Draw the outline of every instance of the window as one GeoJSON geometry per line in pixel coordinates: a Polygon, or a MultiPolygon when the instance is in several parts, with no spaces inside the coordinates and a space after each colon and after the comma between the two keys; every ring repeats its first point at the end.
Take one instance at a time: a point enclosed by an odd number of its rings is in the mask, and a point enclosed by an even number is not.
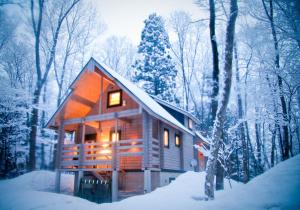
{"type": "Polygon", "coordinates": [[[164,142],[164,147],[170,148],[169,147],[169,130],[168,129],[164,129],[164,134],[163,138],[164,142]]]}
{"type": "Polygon", "coordinates": [[[180,135],[179,134],[175,134],[175,146],[180,147],[181,142],[180,135]]]}
{"type": "Polygon", "coordinates": [[[121,106],[122,100],[122,91],[120,90],[116,90],[118,91],[114,91],[108,92],[108,101],[107,106],[108,108],[117,106],[121,106]]]}
{"type": "Polygon", "coordinates": [[[189,129],[193,129],[193,122],[189,117],[188,119],[188,127],[189,129]]]}
{"type": "Polygon", "coordinates": [[[95,134],[86,134],[85,136],[85,140],[88,141],[96,141],[96,139],[97,135],[95,134]]]}
{"type": "Polygon", "coordinates": [[[111,131],[110,134],[110,141],[115,142],[120,140],[121,135],[121,131],[120,130],[116,132],[115,131],[111,131]]]}

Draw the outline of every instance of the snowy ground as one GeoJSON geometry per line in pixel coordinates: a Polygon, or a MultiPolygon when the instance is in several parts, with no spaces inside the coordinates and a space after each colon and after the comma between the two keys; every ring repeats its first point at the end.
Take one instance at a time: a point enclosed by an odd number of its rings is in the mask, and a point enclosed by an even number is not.
{"type": "Polygon", "coordinates": [[[122,201],[111,204],[96,204],[89,201],[68,195],[72,192],[73,186],[73,177],[70,175],[64,175],[62,179],[62,191],[66,194],[58,194],[51,192],[54,188],[54,172],[38,171],[27,174],[11,180],[0,181],[0,210],[33,209],[61,209],[65,210],[86,209],[113,210],[154,210],[179,210],[220,209],[224,210],[263,209],[277,210],[282,209],[300,209],[300,155],[291,159],[282,163],[245,185],[232,182],[233,188],[230,188],[227,181],[225,191],[218,191],[216,194],[216,200],[207,202],[199,200],[203,194],[204,173],[200,173],[188,172],[180,176],[168,186],[160,188],[149,194],[129,198],[122,201]]]}

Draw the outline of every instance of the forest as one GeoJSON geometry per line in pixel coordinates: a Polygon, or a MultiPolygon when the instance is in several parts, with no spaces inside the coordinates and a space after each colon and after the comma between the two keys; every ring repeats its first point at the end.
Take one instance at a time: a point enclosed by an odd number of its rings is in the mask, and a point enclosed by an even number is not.
{"type": "Polygon", "coordinates": [[[54,112],[68,94],[69,86],[90,58],[95,57],[129,80],[135,83],[147,92],[191,113],[198,119],[197,130],[210,143],[205,189],[207,199],[214,198],[214,190],[224,189],[224,179],[231,179],[245,183],[280,163],[300,153],[300,2],[296,0],[198,0],[193,2],[199,10],[199,16],[196,17],[183,10],[175,10],[168,16],[162,16],[154,11],[150,14],[146,14],[137,45],[128,37],[115,34],[107,36],[106,31],[110,27],[96,10],[92,1],[74,0],[0,0],[0,179],[10,178],[39,169],[54,170],[57,134],[45,127],[54,112]],[[212,184],[216,174],[216,185],[212,184]]]}

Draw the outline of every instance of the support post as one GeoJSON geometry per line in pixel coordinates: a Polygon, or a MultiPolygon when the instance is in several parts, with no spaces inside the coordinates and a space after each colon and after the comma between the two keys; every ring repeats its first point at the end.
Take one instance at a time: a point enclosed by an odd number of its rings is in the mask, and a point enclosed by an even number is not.
{"type": "Polygon", "coordinates": [[[148,193],[151,192],[151,170],[149,169],[145,169],[144,172],[144,193],[148,193]]]}
{"type": "Polygon", "coordinates": [[[81,143],[80,147],[79,160],[79,167],[82,168],[83,168],[83,163],[85,159],[85,150],[84,146],[85,138],[85,125],[83,122],[81,125],[81,134],[80,145],[81,143]]]}
{"type": "Polygon", "coordinates": [[[151,163],[151,159],[150,159],[152,152],[152,119],[147,112],[143,110],[142,114],[143,118],[143,131],[144,157],[144,163],[143,161],[144,169],[144,193],[148,193],[151,192],[151,169],[150,171],[151,163]]]}
{"type": "Polygon", "coordinates": [[[81,180],[83,176],[83,171],[77,171],[76,173],[75,171],[74,182],[74,190],[73,192],[74,196],[79,195],[80,185],[81,180]]]}
{"type": "Polygon", "coordinates": [[[116,114],[115,117],[116,118],[114,130],[115,134],[115,139],[111,139],[114,140],[112,146],[113,150],[112,159],[113,157],[112,164],[112,169],[113,167],[112,176],[112,186],[111,184],[112,191],[111,189],[112,195],[112,202],[114,202],[118,200],[118,157],[117,150],[118,140],[117,136],[118,130],[118,119],[116,114]]]}
{"type": "Polygon", "coordinates": [[[56,160],[56,169],[55,186],[55,190],[58,194],[60,192],[61,174],[60,168],[61,160],[61,154],[62,146],[64,142],[64,134],[65,136],[64,128],[64,124],[62,120],[59,128],[58,139],[57,147],[56,160]]]}
{"type": "Polygon", "coordinates": [[[113,169],[115,170],[112,171],[112,202],[114,202],[118,200],[118,170],[113,169]]]}

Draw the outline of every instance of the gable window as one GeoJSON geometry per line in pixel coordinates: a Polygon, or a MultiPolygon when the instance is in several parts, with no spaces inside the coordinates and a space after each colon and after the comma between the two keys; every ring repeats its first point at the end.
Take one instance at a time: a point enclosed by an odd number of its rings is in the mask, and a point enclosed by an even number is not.
{"type": "Polygon", "coordinates": [[[168,129],[164,129],[163,142],[164,140],[164,147],[169,148],[169,130],[168,129]]]}
{"type": "Polygon", "coordinates": [[[188,119],[188,127],[189,129],[193,129],[193,122],[189,117],[188,119]]]}
{"type": "Polygon", "coordinates": [[[180,147],[181,141],[180,135],[179,134],[175,134],[175,146],[180,147]]]}
{"type": "Polygon", "coordinates": [[[122,98],[122,91],[120,90],[116,90],[118,91],[112,91],[108,92],[108,98],[107,102],[108,100],[107,106],[108,108],[117,106],[121,106],[122,98]]]}

